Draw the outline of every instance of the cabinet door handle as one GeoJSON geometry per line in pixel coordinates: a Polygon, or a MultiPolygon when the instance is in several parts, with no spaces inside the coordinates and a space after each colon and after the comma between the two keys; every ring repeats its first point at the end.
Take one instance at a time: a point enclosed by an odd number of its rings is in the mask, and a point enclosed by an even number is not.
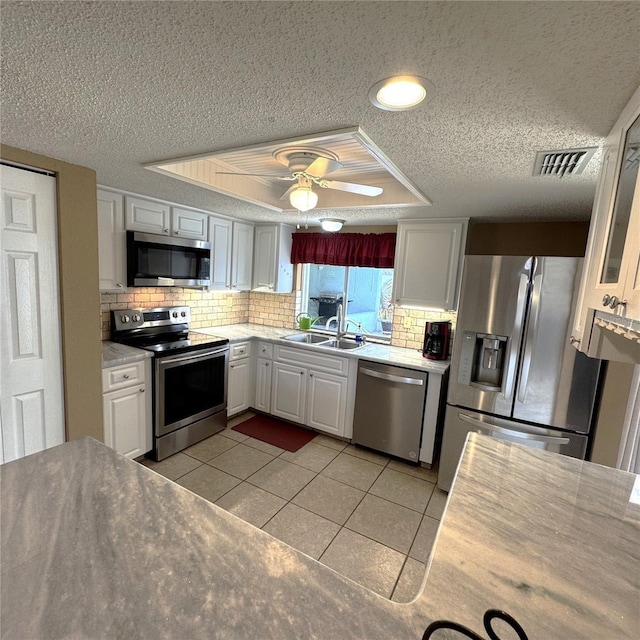
{"type": "Polygon", "coordinates": [[[167,228],[165,228],[164,231],[165,234],[169,234],[169,229],[167,228]]]}
{"type": "Polygon", "coordinates": [[[123,284],[122,283],[118,283],[115,285],[119,288],[123,288],[123,284]]]}
{"type": "Polygon", "coordinates": [[[123,378],[125,379],[129,379],[130,375],[129,377],[129,374],[123,374],[123,378]]]}
{"type": "Polygon", "coordinates": [[[236,366],[232,364],[231,363],[230,368],[234,368],[236,366]]]}
{"type": "Polygon", "coordinates": [[[142,387],[138,390],[142,393],[144,393],[145,392],[145,388],[143,387],[142,387]]]}

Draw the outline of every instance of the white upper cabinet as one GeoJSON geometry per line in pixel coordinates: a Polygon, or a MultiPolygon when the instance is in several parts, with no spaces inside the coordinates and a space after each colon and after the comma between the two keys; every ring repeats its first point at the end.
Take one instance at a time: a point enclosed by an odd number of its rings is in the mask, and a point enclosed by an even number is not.
{"type": "Polygon", "coordinates": [[[171,223],[170,208],[169,204],[126,195],[125,201],[126,213],[126,229],[136,231],[166,235],[171,235],[171,223]]]}
{"type": "Polygon", "coordinates": [[[130,230],[205,241],[208,240],[208,213],[172,206],[167,203],[127,195],[125,199],[126,213],[126,229],[130,230]]]}
{"type": "Polygon", "coordinates": [[[254,237],[253,290],[283,293],[290,293],[293,288],[293,266],[291,262],[291,255],[292,235],[295,229],[291,226],[280,224],[271,224],[267,225],[256,225],[254,237]]]}
{"type": "Polygon", "coordinates": [[[175,207],[171,207],[171,235],[183,238],[206,241],[208,240],[208,220],[209,216],[205,213],[192,210],[175,207]]]}
{"type": "Polygon", "coordinates": [[[126,286],[126,267],[125,244],[123,195],[121,194],[98,189],[97,194],[98,234],[99,258],[99,290],[123,290],[126,286]]]}
{"type": "Polygon", "coordinates": [[[602,166],[595,199],[582,277],[572,331],[571,341],[579,350],[591,355],[596,355],[590,347],[594,316],[597,311],[613,314],[625,319],[640,319],[640,174],[638,169],[640,162],[640,87],[625,108],[606,140],[604,144],[602,166]]]}
{"type": "Polygon", "coordinates": [[[232,251],[231,274],[231,288],[234,290],[250,290],[252,283],[253,241],[254,237],[254,225],[249,223],[233,221],[232,230],[232,251]]]}
{"type": "Polygon", "coordinates": [[[396,305],[447,310],[455,310],[457,306],[460,273],[466,240],[468,219],[450,219],[410,220],[398,222],[396,253],[394,271],[394,300],[396,305]]]}
{"type": "Polygon", "coordinates": [[[232,221],[211,216],[209,220],[209,241],[211,244],[212,255],[211,268],[211,280],[210,289],[231,289],[231,283],[232,234],[232,221]]]}

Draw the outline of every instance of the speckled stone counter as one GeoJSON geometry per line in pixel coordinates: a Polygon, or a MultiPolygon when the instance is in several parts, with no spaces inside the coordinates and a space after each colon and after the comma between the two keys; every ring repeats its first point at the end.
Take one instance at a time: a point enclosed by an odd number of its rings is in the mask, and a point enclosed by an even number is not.
{"type": "MultiPolygon", "coordinates": [[[[363,347],[353,350],[338,350],[339,355],[408,367],[428,371],[434,373],[444,374],[450,366],[449,361],[437,361],[425,359],[418,350],[375,343],[366,343],[363,347]]],[[[276,342],[290,346],[294,345],[308,349],[331,349],[334,353],[337,350],[327,347],[288,342],[284,337],[302,332],[299,330],[278,328],[248,323],[195,329],[196,332],[228,338],[231,342],[235,342],[255,338],[276,342]]]]}
{"type": "Polygon", "coordinates": [[[108,341],[102,341],[102,368],[106,368],[142,360],[153,357],[152,352],[146,351],[125,345],[108,341]]]}
{"type": "MultiPolygon", "coordinates": [[[[482,614],[487,608],[501,608],[515,617],[533,640],[637,640],[640,621],[640,505],[631,501],[635,475],[472,434],[448,503],[421,594],[410,604],[391,603],[139,464],[118,455],[88,437],[0,466],[1,495],[0,564],[2,637],[7,639],[56,638],[355,638],[420,638],[431,619],[455,619],[480,633],[482,614]]],[[[445,631],[435,637],[460,639],[460,634],[445,631]]]]}

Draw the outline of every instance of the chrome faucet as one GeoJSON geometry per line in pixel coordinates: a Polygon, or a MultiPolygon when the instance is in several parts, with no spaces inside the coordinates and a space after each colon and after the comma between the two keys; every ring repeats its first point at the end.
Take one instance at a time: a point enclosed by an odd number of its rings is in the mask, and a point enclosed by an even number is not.
{"type": "Polygon", "coordinates": [[[337,320],[336,335],[336,339],[341,339],[346,333],[346,329],[344,320],[345,320],[343,312],[343,306],[341,302],[337,306],[337,320]]]}

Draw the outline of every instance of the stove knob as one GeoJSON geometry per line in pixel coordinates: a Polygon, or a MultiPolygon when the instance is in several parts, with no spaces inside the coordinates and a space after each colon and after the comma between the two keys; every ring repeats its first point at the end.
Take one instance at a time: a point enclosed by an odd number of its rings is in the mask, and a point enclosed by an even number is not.
{"type": "Polygon", "coordinates": [[[184,311],[182,311],[180,315],[183,317],[186,317],[186,312],[184,311]]]}
{"type": "Polygon", "coordinates": [[[122,315],[120,319],[122,323],[128,323],[130,319],[129,316],[125,315],[122,315]]]}
{"type": "Polygon", "coordinates": [[[139,322],[141,320],[140,315],[136,315],[138,314],[132,316],[132,321],[135,322],[139,322]]]}
{"type": "Polygon", "coordinates": [[[178,312],[174,311],[172,314],[173,317],[176,318],[178,317],[178,312]]]}

